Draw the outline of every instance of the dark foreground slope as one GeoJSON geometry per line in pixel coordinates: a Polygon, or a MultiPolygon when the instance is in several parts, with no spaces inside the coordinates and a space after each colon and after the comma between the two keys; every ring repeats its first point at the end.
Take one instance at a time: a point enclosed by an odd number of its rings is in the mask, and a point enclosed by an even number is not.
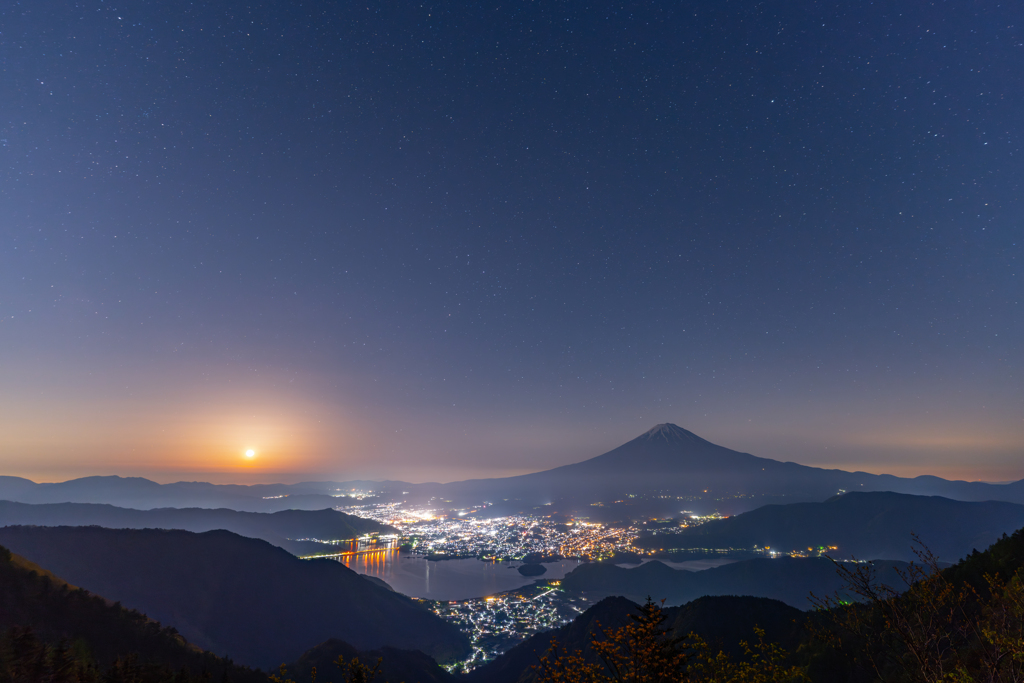
{"type": "MultiPolygon", "coordinates": [[[[1024,672],[1024,528],[1004,537],[982,552],[973,552],[954,566],[939,570],[925,553],[924,571],[915,572],[915,583],[896,597],[876,588],[860,591],[868,599],[853,603],[836,603],[814,615],[819,630],[826,630],[830,637],[807,642],[804,660],[811,681],[834,683],[866,683],[870,681],[949,680],[980,681],[1020,681],[1024,672]]],[[[864,587],[869,577],[853,574],[850,583],[864,587]]]]}
{"type": "Polygon", "coordinates": [[[315,668],[317,683],[348,683],[343,672],[337,664],[338,656],[343,657],[346,662],[356,659],[367,666],[374,667],[380,662],[379,677],[374,679],[375,683],[454,683],[460,679],[449,673],[428,656],[420,652],[386,647],[375,650],[361,652],[344,642],[332,639],[321,644],[305,653],[300,659],[285,668],[289,677],[300,683],[313,680],[312,673],[315,668]]]}
{"type": "MultiPolygon", "coordinates": [[[[678,605],[703,596],[740,595],[775,599],[800,609],[810,609],[809,595],[812,591],[817,596],[830,595],[844,586],[832,562],[826,558],[782,558],[773,559],[761,558],[737,562],[697,572],[673,569],[655,560],[630,569],[608,564],[592,563],[580,565],[562,580],[562,587],[566,590],[584,595],[591,599],[598,599],[608,596],[623,596],[635,602],[643,602],[649,595],[656,601],[665,600],[667,605],[678,605]]],[[[878,571],[879,579],[890,585],[899,585],[900,581],[894,569],[906,567],[906,563],[895,561],[878,561],[873,563],[878,571]]]]}
{"type": "Polygon", "coordinates": [[[977,548],[986,548],[1003,535],[1024,526],[1024,505],[1004,502],[963,502],[935,496],[919,496],[887,492],[852,492],[818,503],[801,503],[786,505],[769,505],[725,519],[711,521],[680,533],[658,535],[638,540],[636,546],[656,549],[735,548],[770,547],[784,552],[822,546],[837,546],[835,557],[870,559],[880,558],[914,560],[912,535],[917,534],[941,560],[955,562],[977,548]]]}
{"type": "Polygon", "coordinates": [[[50,570],[74,584],[123,603],[177,629],[191,641],[208,650],[252,666],[271,667],[298,659],[307,649],[335,637],[363,650],[387,646],[420,650],[444,661],[468,651],[468,641],[459,631],[412,600],[366,580],[339,563],[329,560],[301,560],[264,542],[220,530],[199,534],[182,531],[146,530],[113,530],[94,527],[8,527],[0,529],[0,543],[50,570]]]}
{"type": "MultiPolygon", "coordinates": [[[[795,648],[801,636],[801,627],[806,615],[802,612],[777,601],[759,598],[707,597],[691,602],[683,607],[664,610],[666,618],[665,625],[670,627],[672,635],[684,637],[694,631],[714,647],[735,656],[740,653],[739,641],[753,639],[755,626],[764,629],[769,639],[789,649],[795,648]]],[[[638,614],[638,604],[621,597],[609,597],[599,602],[565,626],[533,636],[493,661],[469,673],[466,678],[468,683],[528,683],[537,679],[532,668],[556,641],[560,650],[568,652],[581,651],[589,661],[597,660],[590,646],[595,636],[602,640],[604,634],[629,622],[630,616],[638,614]]]]}
{"type": "Polygon", "coordinates": [[[273,513],[240,512],[227,509],[185,508],[161,508],[145,510],[123,508],[102,504],[77,503],[28,504],[0,500],[0,525],[79,526],[95,525],[111,528],[136,528],[180,529],[199,533],[219,529],[228,530],[243,536],[261,539],[300,555],[331,551],[331,546],[311,542],[305,539],[332,540],[352,539],[370,533],[393,533],[395,529],[371,520],[350,515],[331,509],[314,510],[285,510],[273,513]]]}
{"type": "Polygon", "coordinates": [[[204,482],[180,482],[161,484],[140,477],[94,476],[53,483],[37,483],[20,477],[0,476],[0,499],[28,503],[63,503],[67,502],[111,504],[129,508],[144,509],[175,507],[225,508],[244,511],[269,512],[292,509],[317,510],[335,507],[343,500],[336,497],[342,491],[348,491],[353,485],[363,489],[378,485],[371,482],[348,482],[345,487],[333,482],[312,482],[296,484],[242,485],[221,485],[204,482]]]}
{"type": "Polygon", "coordinates": [[[38,666],[43,659],[43,671],[36,670],[37,680],[44,680],[46,653],[58,661],[53,663],[75,671],[84,681],[97,680],[109,673],[115,662],[134,656],[141,682],[169,680],[173,673],[184,683],[183,671],[198,681],[205,673],[215,680],[227,679],[236,683],[263,683],[268,679],[260,672],[241,667],[191,645],[173,629],[164,627],[141,614],[69,585],[5,549],[0,547],[0,633],[4,633],[0,667],[10,672],[38,666]],[[59,655],[61,642],[71,650],[59,655]]]}

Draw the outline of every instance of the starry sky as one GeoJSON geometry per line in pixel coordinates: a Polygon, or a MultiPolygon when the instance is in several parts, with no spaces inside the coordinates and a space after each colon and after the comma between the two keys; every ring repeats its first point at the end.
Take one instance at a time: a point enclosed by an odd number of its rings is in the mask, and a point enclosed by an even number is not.
{"type": "Polygon", "coordinates": [[[369,477],[430,481],[509,475],[569,463],[604,452],[661,422],[673,422],[726,447],[816,466],[999,481],[1024,478],[1024,272],[1024,6],[1007,2],[743,0],[660,2],[445,2],[20,0],[0,6],[0,463],[4,473],[51,481],[89,474],[143,475],[157,480],[264,481],[369,477]]]}

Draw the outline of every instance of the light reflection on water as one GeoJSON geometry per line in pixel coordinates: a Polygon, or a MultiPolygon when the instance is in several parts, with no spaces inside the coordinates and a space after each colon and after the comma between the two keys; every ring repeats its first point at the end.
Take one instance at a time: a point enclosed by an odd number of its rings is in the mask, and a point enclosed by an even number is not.
{"type": "Polygon", "coordinates": [[[544,564],[548,571],[540,577],[524,577],[516,569],[520,563],[488,562],[472,559],[429,561],[418,555],[400,554],[396,542],[392,540],[376,542],[352,542],[338,546],[340,554],[336,559],[358,573],[382,579],[399,592],[410,596],[438,600],[459,600],[486,596],[531,584],[536,578],[559,579],[578,565],[577,561],[569,560],[544,564]]]}

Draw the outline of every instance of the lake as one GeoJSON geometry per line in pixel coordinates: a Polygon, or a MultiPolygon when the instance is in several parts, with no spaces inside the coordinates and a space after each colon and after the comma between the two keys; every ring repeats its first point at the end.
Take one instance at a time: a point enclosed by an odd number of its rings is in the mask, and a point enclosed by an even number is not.
{"type": "Polygon", "coordinates": [[[413,597],[445,601],[483,597],[529,585],[537,579],[561,579],[580,564],[574,560],[546,563],[547,572],[539,577],[527,577],[520,574],[516,568],[523,563],[487,562],[472,558],[437,561],[428,561],[422,556],[399,552],[397,546],[393,543],[360,544],[350,551],[337,557],[339,561],[358,573],[382,579],[398,592],[413,597]]]}
{"type": "MultiPolygon", "coordinates": [[[[487,562],[472,558],[437,561],[428,561],[423,556],[400,553],[394,540],[389,542],[353,543],[343,547],[347,551],[335,558],[358,573],[382,579],[398,592],[413,597],[444,601],[484,597],[529,585],[536,579],[560,579],[581,564],[575,560],[546,563],[547,572],[539,577],[525,577],[516,570],[521,563],[487,562]]],[[[662,562],[675,569],[697,571],[729,563],[734,560],[717,558],[679,562],[662,562]]],[[[638,565],[619,565],[628,568],[638,565]]]]}

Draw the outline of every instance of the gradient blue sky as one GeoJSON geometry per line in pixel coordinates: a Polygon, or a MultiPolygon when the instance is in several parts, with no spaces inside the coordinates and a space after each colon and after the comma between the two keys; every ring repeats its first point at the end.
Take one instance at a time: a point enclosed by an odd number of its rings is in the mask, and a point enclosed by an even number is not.
{"type": "Polygon", "coordinates": [[[49,480],[103,473],[241,481],[370,476],[422,481],[517,473],[570,462],[608,450],[660,422],[672,421],[722,445],[773,458],[851,469],[995,480],[1024,478],[1024,318],[1021,311],[1021,243],[1024,236],[1024,9],[1013,3],[727,2],[636,3],[200,3],[43,0],[0,8],[0,461],[4,473],[49,480]]]}

